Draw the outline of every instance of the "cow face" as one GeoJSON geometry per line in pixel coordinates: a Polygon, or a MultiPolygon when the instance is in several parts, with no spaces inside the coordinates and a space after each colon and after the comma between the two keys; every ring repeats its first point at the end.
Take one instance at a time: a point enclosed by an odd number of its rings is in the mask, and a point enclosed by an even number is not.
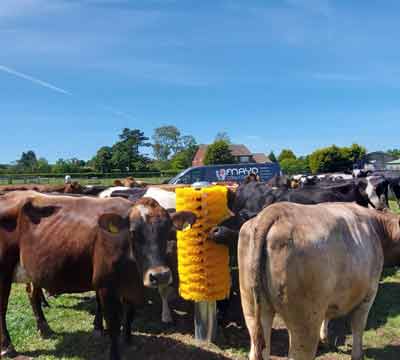
{"type": "Polygon", "coordinates": [[[83,188],[78,182],[74,181],[75,182],[65,184],[64,191],[64,193],[81,194],[83,193],[83,188]]]}
{"type": "Polygon", "coordinates": [[[113,220],[110,227],[110,221],[105,220],[105,216],[110,214],[103,215],[99,221],[100,226],[105,230],[109,232],[121,232],[126,231],[129,238],[129,244],[130,250],[139,270],[143,277],[143,282],[145,286],[154,288],[169,285],[172,281],[171,271],[166,264],[166,256],[167,242],[169,238],[171,230],[182,230],[185,226],[194,224],[196,217],[192,212],[177,212],[170,214],[158,204],[155,200],[148,198],[142,198],[132,207],[127,218],[119,217],[118,221],[113,220]]]}
{"type": "Polygon", "coordinates": [[[378,210],[382,210],[388,207],[388,202],[387,198],[388,192],[388,181],[383,177],[379,177],[371,176],[366,179],[367,185],[365,191],[372,206],[373,207],[378,210]]]}

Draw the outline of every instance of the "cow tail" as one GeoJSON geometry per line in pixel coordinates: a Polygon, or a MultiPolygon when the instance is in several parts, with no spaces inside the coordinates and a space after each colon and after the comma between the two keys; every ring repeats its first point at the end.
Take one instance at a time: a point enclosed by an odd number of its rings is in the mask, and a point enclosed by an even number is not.
{"type": "Polygon", "coordinates": [[[251,272],[252,280],[251,278],[254,306],[254,315],[256,323],[259,341],[258,342],[261,351],[265,346],[261,321],[262,311],[262,301],[266,302],[268,295],[268,289],[267,276],[266,272],[268,259],[267,244],[266,238],[276,219],[271,218],[270,221],[264,229],[259,232],[254,231],[252,240],[254,245],[252,252],[253,253],[252,260],[253,268],[251,272]]]}

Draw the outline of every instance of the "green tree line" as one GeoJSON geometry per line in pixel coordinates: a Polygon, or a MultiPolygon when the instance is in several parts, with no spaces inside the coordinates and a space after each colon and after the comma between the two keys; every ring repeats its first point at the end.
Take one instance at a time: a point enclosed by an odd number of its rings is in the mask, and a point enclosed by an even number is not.
{"type": "Polygon", "coordinates": [[[91,159],[87,161],[75,158],[67,159],[61,158],[51,165],[44,157],[38,157],[34,151],[30,150],[22,153],[21,158],[12,163],[0,165],[0,173],[6,174],[31,173],[53,173],[57,174],[68,173],[79,173],[98,172],[107,173],[116,172],[120,173],[129,172],[138,172],[172,170],[178,171],[191,166],[192,160],[198,148],[195,138],[190,135],[184,135],[174,126],[162,126],[154,130],[152,141],[139,129],[124,128],[118,136],[118,140],[113,144],[100,147],[91,159]],[[153,158],[148,155],[149,149],[153,151],[153,158]]]}
{"type": "MultiPolygon", "coordinates": [[[[39,157],[31,150],[22,153],[20,158],[11,164],[5,165],[0,165],[0,174],[37,173],[53,173],[57,174],[72,173],[87,173],[91,172],[104,173],[112,173],[166,171],[178,171],[190,167],[193,159],[198,149],[196,139],[191,135],[182,134],[178,128],[171,125],[155,128],[153,134],[150,139],[139,129],[124,128],[118,136],[117,141],[113,144],[100,147],[92,158],[87,161],[76,158],[65,159],[61,158],[51,165],[44,157],[39,157]],[[149,150],[154,154],[151,158],[148,154],[149,150]]],[[[279,162],[284,174],[313,173],[321,173],[351,170],[354,164],[366,154],[366,148],[358,144],[353,144],[348,147],[339,147],[335,145],[318,149],[305,156],[298,156],[290,149],[283,149],[277,157],[272,150],[268,156],[271,162],[279,162]]],[[[204,165],[234,163],[235,161],[230,149],[231,140],[226,132],[218,132],[213,143],[208,146],[204,159],[204,165]]],[[[400,158],[400,149],[390,149],[386,153],[400,158]]]]}

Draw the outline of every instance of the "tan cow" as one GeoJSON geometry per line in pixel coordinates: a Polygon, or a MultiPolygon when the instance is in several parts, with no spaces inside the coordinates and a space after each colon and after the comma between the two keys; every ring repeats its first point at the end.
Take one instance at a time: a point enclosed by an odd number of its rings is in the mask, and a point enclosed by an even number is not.
{"type": "Polygon", "coordinates": [[[238,251],[240,286],[244,315],[251,339],[250,360],[269,359],[271,330],[274,315],[278,313],[286,323],[290,336],[289,358],[295,360],[313,360],[315,356],[320,336],[325,339],[328,320],[353,312],[351,319],[353,338],[352,360],[362,360],[362,337],[369,311],[375,298],[385,257],[385,264],[392,265],[400,256],[400,235],[399,216],[382,213],[353,204],[336,203],[313,205],[302,205],[291,203],[279,203],[266,208],[256,217],[244,224],[240,232],[238,251]]]}

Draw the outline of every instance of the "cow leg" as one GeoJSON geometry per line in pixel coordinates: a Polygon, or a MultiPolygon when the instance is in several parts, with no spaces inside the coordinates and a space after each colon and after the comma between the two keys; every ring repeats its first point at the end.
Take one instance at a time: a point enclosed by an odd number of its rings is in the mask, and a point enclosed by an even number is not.
{"type": "Polygon", "coordinates": [[[45,307],[50,308],[50,305],[47,300],[42,289],[40,289],[40,299],[43,307],[45,307]]]}
{"type": "Polygon", "coordinates": [[[320,334],[320,328],[323,320],[318,321],[317,319],[310,319],[310,321],[301,321],[294,325],[288,324],[290,339],[289,360],[311,360],[315,359],[316,354],[318,346],[320,334]]]}
{"type": "MultiPolygon", "coordinates": [[[[251,345],[249,356],[249,360],[263,360],[263,348],[264,346],[263,331],[262,327],[265,327],[267,331],[267,337],[268,335],[268,323],[269,319],[267,317],[263,320],[260,319],[261,315],[266,317],[266,313],[261,314],[261,308],[260,304],[255,304],[255,299],[251,290],[250,294],[242,293],[242,304],[244,317],[247,328],[249,332],[251,345]]],[[[267,353],[268,356],[264,360],[268,360],[269,353],[267,353]]],[[[270,321],[273,317],[272,315],[270,321]]]]}
{"type": "Polygon", "coordinates": [[[94,320],[93,324],[94,328],[94,335],[97,336],[102,336],[104,332],[103,319],[103,313],[102,309],[101,302],[98,292],[96,292],[96,311],[94,320]]]}
{"type": "Polygon", "coordinates": [[[261,318],[261,322],[264,338],[265,347],[262,353],[263,357],[263,360],[269,360],[271,351],[271,337],[273,321],[275,315],[275,311],[269,306],[264,306],[264,304],[262,304],[262,313],[260,314],[261,318]]]}
{"type": "Polygon", "coordinates": [[[104,316],[109,334],[111,343],[109,360],[121,360],[119,344],[121,321],[121,303],[115,291],[111,289],[100,289],[98,292],[104,314],[104,316]]]}
{"type": "Polygon", "coordinates": [[[4,275],[2,275],[0,281],[0,325],[1,347],[1,353],[0,358],[4,356],[13,357],[17,355],[17,353],[11,341],[6,322],[6,315],[8,306],[8,302],[11,289],[11,279],[4,275]]]}
{"type": "Polygon", "coordinates": [[[42,302],[43,294],[42,289],[35,286],[35,285],[31,284],[31,291],[28,293],[32,309],[36,320],[37,328],[40,334],[43,338],[47,338],[52,335],[52,331],[49,326],[43,312],[42,307],[42,302]]]}
{"type": "Polygon", "coordinates": [[[162,314],[161,319],[162,317],[162,323],[167,323],[165,324],[173,323],[173,320],[171,312],[168,301],[168,298],[171,291],[171,288],[168,286],[164,287],[159,287],[159,289],[158,289],[162,302],[162,314]]]}
{"type": "Polygon", "coordinates": [[[135,313],[135,309],[134,305],[128,303],[123,307],[125,307],[124,330],[124,340],[127,345],[131,344],[132,336],[132,324],[135,313]]]}
{"type": "Polygon", "coordinates": [[[353,311],[351,319],[351,323],[353,338],[352,356],[352,360],[359,360],[363,359],[363,333],[365,329],[369,312],[371,308],[377,293],[377,287],[370,295],[366,297],[364,301],[353,311]]]}
{"type": "Polygon", "coordinates": [[[249,356],[249,360],[263,360],[262,352],[264,343],[263,345],[261,324],[260,324],[258,319],[251,315],[245,315],[245,321],[249,332],[251,345],[249,356]]]}

